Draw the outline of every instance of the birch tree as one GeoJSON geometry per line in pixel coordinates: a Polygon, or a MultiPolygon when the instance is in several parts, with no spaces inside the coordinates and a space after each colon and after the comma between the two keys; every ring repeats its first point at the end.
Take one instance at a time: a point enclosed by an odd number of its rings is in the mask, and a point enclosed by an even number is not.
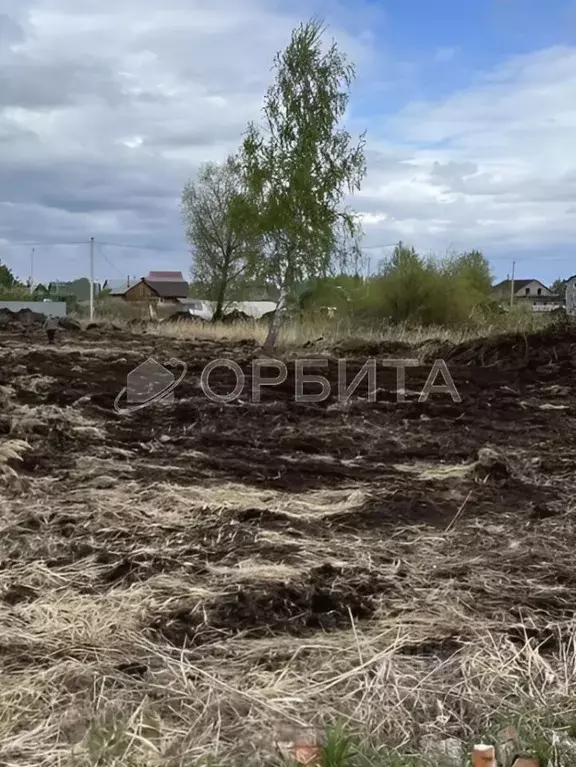
{"type": "Polygon", "coordinates": [[[350,133],[340,126],[348,104],[350,87],[355,76],[354,68],[334,42],[327,48],[323,45],[324,26],[319,20],[311,20],[295,29],[288,47],[276,55],[274,65],[276,76],[265,97],[262,124],[250,123],[239,156],[247,195],[242,216],[252,218],[262,238],[263,247],[257,267],[279,286],[280,298],[265,345],[269,350],[275,347],[282,314],[288,296],[298,282],[328,274],[337,239],[343,225],[354,236],[358,229],[356,216],[343,205],[345,195],[358,189],[365,174],[364,134],[354,143],[350,133]]]}

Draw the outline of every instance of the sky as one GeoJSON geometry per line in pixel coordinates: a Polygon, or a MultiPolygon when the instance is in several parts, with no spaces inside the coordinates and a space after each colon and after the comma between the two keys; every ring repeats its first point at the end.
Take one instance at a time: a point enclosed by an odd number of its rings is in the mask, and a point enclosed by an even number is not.
{"type": "Polygon", "coordinates": [[[328,32],[356,65],[357,77],[352,87],[347,126],[354,135],[366,130],[367,175],[361,190],[348,201],[362,216],[365,252],[371,271],[399,239],[432,256],[479,248],[490,259],[496,279],[505,279],[515,264],[516,278],[534,277],[546,282],[576,273],[576,0],[267,0],[44,0],[0,0],[0,260],[25,279],[33,268],[35,282],[88,275],[90,236],[95,238],[95,277],[99,279],[143,276],[151,269],[190,269],[191,258],[181,221],[180,198],[184,185],[204,162],[222,160],[239,146],[248,121],[259,118],[275,52],[285,47],[295,26],[316,14],[326,19],[328,32]]]}

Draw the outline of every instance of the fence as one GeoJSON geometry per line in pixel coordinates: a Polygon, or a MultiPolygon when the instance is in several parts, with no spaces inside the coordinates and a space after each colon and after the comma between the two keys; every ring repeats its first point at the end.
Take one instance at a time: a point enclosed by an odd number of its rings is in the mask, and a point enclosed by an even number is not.
{"type": "Polygon", "coordinates": [[[22,310],[29,310],[36,313],[58,317],[65,317],[67,314],[67,307],[65,302],[59,301],[33,301],[29,302],[21,301],[0,301],[0,309],[7,309],[13,312],[18,312],[22,310]]]}

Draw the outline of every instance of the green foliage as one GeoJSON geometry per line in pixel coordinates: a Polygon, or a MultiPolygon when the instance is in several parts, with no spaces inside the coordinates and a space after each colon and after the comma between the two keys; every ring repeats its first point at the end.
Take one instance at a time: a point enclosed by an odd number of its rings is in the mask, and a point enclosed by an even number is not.
{"type": "Polygon", "coordinates": [[[351,315],[362,305],[366,295],[366,282],[360,277],[341,274],[333,277],[313,279],[303,283],[295,289],[297,310],[305,314],[318,314],[327,308],[334,308],[339,316],[351,315]]]}
{"type": "Polygon", "coordinates": [[[0,265],[0,287],[3,289],[11,289],[18,286],[19,283],[9,268],[5,265],[0,265]]]}
{"type": "Polygon", "coordinates": [[[342,227],[352,235],[357,231],[356,219],[351,212],[342,209],[341,204],[346,192],[358,189],[365,173],[364,138],[353,147],[350,133],[338,127],[348,104],[350,86],[354,77],[354,69],[334,43],[325,52],[322,40],[323,26],[320,21],[312,20],[296,29],[287,48],[275,58],[276,79],[265,97],[264,126],[249,125],[239,158],[246,183],[247,195],[237,214],[252,218],[264,242],[258,265],[261,272],[288,291],[299,281],[327,274],[342,227]]]}
{"type": "Polygon", "coordinates": [[[226,300],[234,300],[242,290],[260,254],[259,238],[248,215],[237,214],[241,206],[242,181],[238,164],[232,156],[223,164],[207,163],[201,168],[196,180],[188,182],[182,194],[182,214],[186,229],[186,235],[192,247],[193,259],[192,275],[197,295],[216,302],[214,320],[221,318],[226,300]]]}
{"type": "Polygon", "coordinates": [[[413,248],[400,242],[386,261],[382,262],[379,275],[367,279],[343,274],[334,277],[311,280],[302,285],[298,293],[298,310],[311,316],[326,307],[333,307],[338,317],[370,323],[386,321],[411,325],[442,326],[471,325],[497,314],[499,309],[494,306],[491,296],[491,277],[489,264],[482,254],[477,251],[451,256],[442,260],[421,257],[413,248]]]}
{"type": "Polygon", "coordinates": [[[22,285],[16,285],[12,287],[7,287],[0,284],[0,300],[5,301],[32,301],[39,300],[38,297],[31,295],[28,288],[22,285]]]}
{"type": "Polygon", "coordinates": [[[383,265],[379,276],[370,282],[367,300],[367,309],[372,313],[381,314],[392,321],[425,325],[449,325],[464,324],[474,320],[475,316],[492,311],[491,302],[492,279],[489,264],[484,256],[477,251],[451,256],[441,260],[420,257],[413,249],[399,242],[388,260],[383,265]]]}
{"type": "Polygon", "coordinates": [[[400,242],[395,248],[390,258],[381,266],[381,279],[374,281],[371,285],[373,300],[382,313],[395,321],[404,321],[414,318],[423,323],[422,315],[427,312],[434,302],[438,287],[438,273],[434,265],[427,263],[419,257],[414,248],[406,246],[400,242]]]}
{"type": "Polygon", "coordinates": [[[446,273],[456,279],[464,280],[469,289],[473,291],[476,297],[480,300],[484,297],[491,295],[493,278],[489,263],[480,251],[473,250],[462,254],[454,256],[445,263],[446,273]]]}
{"type": "Polygon", "coordinates": [[[550,286],[550,290],[553,295],[557,295],[561,297],[561,298],[565,298],[566,288],[566,281],[559,278],[554,281],[550,286]]]}
{"type": "Polygon", "coordinates": [[[322,753],[322,767],[346,767],[352,763],[354,758],[354,742],[352,737],[341,727],[338,724],[327,732],[322,753]]]}

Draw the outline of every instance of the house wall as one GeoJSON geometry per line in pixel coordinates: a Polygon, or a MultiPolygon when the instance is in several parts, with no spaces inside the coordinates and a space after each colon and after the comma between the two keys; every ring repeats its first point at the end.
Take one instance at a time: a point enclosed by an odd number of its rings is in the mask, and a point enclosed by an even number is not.
{"type": "Polygon", "coordinates": [[[514,293],[516,297],[532,297],[540,295],[545,296],[552,295],[551,291],[537,281],[534,281],[528,285],[523,286],[523,287],[514,293]],[[538,290],[542,291],[539,295],[538,290]]]}
{"type": "Polygon", "coordinates": [[[142,281],[140,281],[123,294],[123,298],[127,301],[133,302],[142,301],[151,301],[158,300],[157,296],[150,288],[147,284],[142,281]]]}
{"type": "Polygon", "coordinates": [[[179,303],[177,298],[167,298],[159,297],[145,282],[139,282],[123,294],[123,298],[127,301],[132,302],[144,302],[147,304],[153,303],[162,304],[177,304],[179,303]]]}
{"type": "Polygon", "coordinates": [[[17,312],[23,309],[28,309],[39,314],[50,315],[58,317],[63,317],[67,316],[67,307],[65,302],[45,301],[35,301],[31,302],[15,301],[0,301],[0,309],[8,309],[14,312],[17,312]]]}

